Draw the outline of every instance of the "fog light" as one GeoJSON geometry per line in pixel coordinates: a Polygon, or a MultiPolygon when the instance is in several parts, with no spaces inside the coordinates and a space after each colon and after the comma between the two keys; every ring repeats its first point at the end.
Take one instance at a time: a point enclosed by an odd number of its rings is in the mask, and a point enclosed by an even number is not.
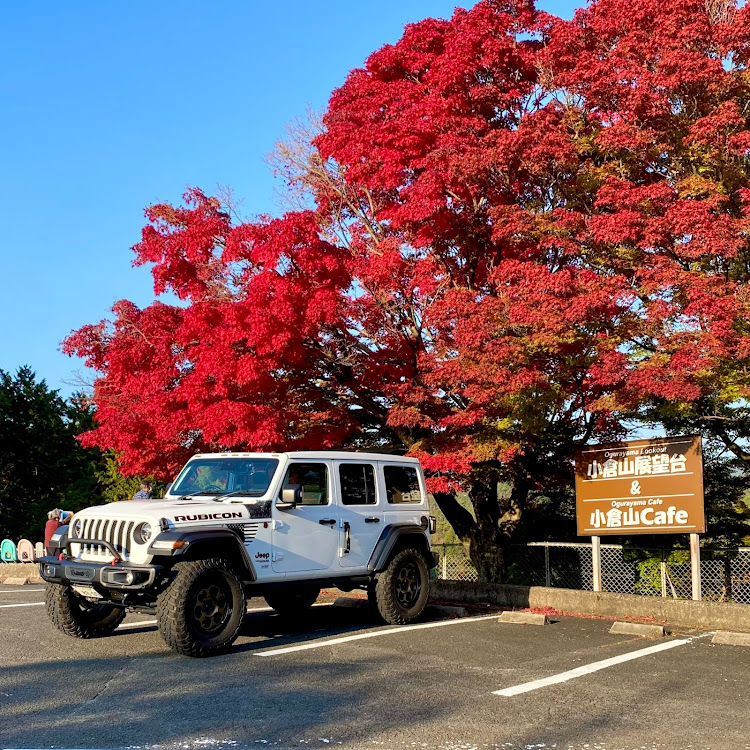
{"type": "Polygon", "coordinates": [[[124,578],[124,581],[126,585],[131,585],[133,584],[135,580],[135,576],[133,572],[127,572],[124,578]]]}
{"type": "Polygon", "coordinates": [[[53,565],[45,564],[44,569],[44,574],[50,577],[55,577],[56,575],[56,569],[53,565]]]}

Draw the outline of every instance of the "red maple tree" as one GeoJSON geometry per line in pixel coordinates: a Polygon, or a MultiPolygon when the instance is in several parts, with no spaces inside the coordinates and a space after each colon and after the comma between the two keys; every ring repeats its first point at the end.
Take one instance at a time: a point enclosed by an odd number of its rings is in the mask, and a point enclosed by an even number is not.
{"type": "Polygon", "coordinates": [[[310,207],[256,223],[235,223],[218,200],[191,189],[184,207],[152,206],[135,261],[152,264],[156,294],[169,289],[183,305],[117,303],[114,321],[85,327],[69,336],[64,346],[100,373],[94,388],[98,425],[83,442],[118,450],[126,471],[170,475],[196,450],[390,446],[421,457],[436,498],[484,579],[503,580],[510,543],[543,497],[560,503],[569,491],[574,449],[590,440],[621,437],[625,419],[682,420],[719,437],[739,455],[750,424],[745,402],[750,388],[748,205],[750,11],[727,3],[597,0],[567,22],[536,10],[530,0],[484,0],[444,21],[430,19],[407,27],[401,40],[374,53],[333,95],[318,135],[288,167],[287,175],[306,190],[310,207]],[[468,492],[473,513],[455,499],[460,490],[468,492]]]}

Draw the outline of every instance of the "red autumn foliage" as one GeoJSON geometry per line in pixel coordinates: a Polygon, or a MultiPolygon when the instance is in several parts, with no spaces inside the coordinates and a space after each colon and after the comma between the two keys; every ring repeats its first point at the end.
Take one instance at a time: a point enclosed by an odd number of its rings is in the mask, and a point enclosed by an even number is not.
{"type": "Polygon", "coordinates": [[[185,304],[173,307],[157,302],[142,311],[124,301],[114,307],[115,320],[75,331],[64,344],[100,373],[94,392],[99,426],[83,442],[120,450],[124,470],[168,476],[195,450],[383,446],[400,448],[421,456],[437,499],[485,578],[502,578],[508,544],[540,497],[562,502],[571,476],[571,456],[577,445],[624,434],[623,419],[681,414],[697,429],[711,430],[736,452],[750,424],[743,400],[750,395],[749,195],[750,113],[750,9],[727,3],[595,0],[568,22],[535,10],[531,0],[483,0],[470,10],[458,10],[450,21],[427,20],[407,27],[401,40],[376,52],[334,93],[300,179],[312,197],[311,209],[251,224],[234,224],[218,200],[192,189],[182,207],[152,206],[135,261],[152,264],[155,292],[173,291],[185,304]],[[474,516],[454,500],[456,489],[469,491],[474,516]]]}

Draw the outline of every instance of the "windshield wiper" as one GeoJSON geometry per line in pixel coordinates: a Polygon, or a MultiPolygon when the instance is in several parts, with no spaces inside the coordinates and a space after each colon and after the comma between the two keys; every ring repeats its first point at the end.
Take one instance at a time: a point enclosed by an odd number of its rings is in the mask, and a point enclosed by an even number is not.
{"type": "Polygon", "coordinates": [[[193,499],[199,496],[207,496],[209,495],[219,497],[223,497],[229,493],[219,491],[205,490],[201,490],[203,491],[194,492],[181,496],[181,500],[189,499],[187,500],[193,499]]]}
{"type": "Polygon", "coordinates": [[[195,492],[181,496],[181,500],[190,500],[200,496],[205,496],[209,495],[214,496],[214,501],[218,502],[230,497],[240,496],[261,497],[266,493],[262,492],[245,490],[239,490],[227,492],[219,492],[208,490],[202,490],[204,491],[195,492]]]}
{"type": "Polygon", "coordinates": [[[237,490],[225,494],[221,496],[221,501],[229,497],[240,496],[262,497],[266,493],[257,491],[243,490],[237,490]]]}

